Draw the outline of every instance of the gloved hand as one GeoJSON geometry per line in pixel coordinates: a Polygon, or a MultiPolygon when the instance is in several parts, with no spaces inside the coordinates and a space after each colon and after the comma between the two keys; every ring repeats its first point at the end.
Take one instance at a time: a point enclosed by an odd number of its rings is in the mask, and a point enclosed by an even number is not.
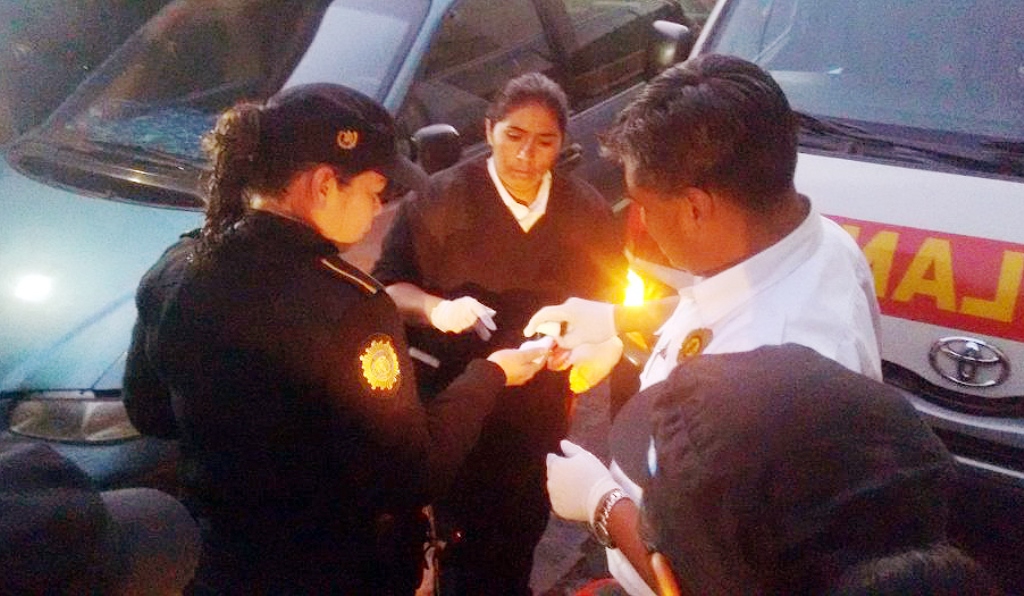
{"type": "Polygon", "coordinates": [[[562,440],[560,444],[564,457],[550,452],[546,457],[547,473],[547,486],[553,512],[565,519],[591,523],[601,499],[607,492],[620,487],[613,479],[609,471],[599,459],[588,451],[567,440],[562,440]]]}
{"type": "Polygon", "coordinates": [[[617,336],[598,344],[582,344],[571,350],[564,362],[571,367],[569,380],[571,391],[577,394],[583,393],[593,388],[608,376],[622,357],[624,347],[621,339],[617,336]]]}
{"type": "Polygon", "coordinates": [[[544,350],[543,354],[536,360],[537,364],[542,365],[546,364],[549,356],[555,348],[555,341],[553,337],[545,336],[535,340],[528,340],[522,343],[519,347],[520,350],[533,349],[540,348],[544,350]]]}
{"type": "Polygon", "coordinates": [[[464,296],[453,300],[443,300],[433,308],[429,314],[429,319],[432,325],[438,330],[449,333],[460,333],[471,327],[475,329],[482,339],[486,341],[491,338],[491,332],[495,330],[496,326],[492,319],[496,311],[486,306],[469,296],[464,296]]]}
{"type": "Polygon", "coordinates": [[[543,367],[548,348],[541,346],[536,346],[516,349],[505,349],[496,351],[489,355],[487,360],[497,364],[505,374],[506,380],[506,386],[518,386],[526,383],[543,367]]]}
{"type": "Polygon", "coordinates": [[[599,344],[617,335],[614,319],[614,304],[574,298],[570,298],[560,305],[546,306],[540,309],[532,316],[524,330],[524,335],[528,337],[533,336],[541,324],[548,322],[565,323],[565,333],[555,339],[562,348],[572,349],[584,343],[599,344]]]}

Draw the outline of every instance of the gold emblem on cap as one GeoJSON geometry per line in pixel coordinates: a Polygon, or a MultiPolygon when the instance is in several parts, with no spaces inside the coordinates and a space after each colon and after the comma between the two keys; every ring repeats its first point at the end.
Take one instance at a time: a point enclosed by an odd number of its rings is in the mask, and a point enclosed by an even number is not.
{"type": "Polygon", "coordinates": [[[713,334],[711,330],[707,328],[700,328],[689,333],[683,341],[678,354],[677,363],[694,357],[702,353],[706,347],[708,343],[712,340],[713,334]]]}
{"type": "Polygon", "coordinates": [[[341,130],[337,133],[336,142],[339,147],[344,150],[350,150],[355,148],[359,141],[359,131],[347,129],[345,130],[341,130]]]}
{"type": "Polygon", "coordinates": [[[362,373],[364,378],[372,390],[391,390],[397,385],[400,375],[399,361],[391,336],[381,335],[372,339],[359,357],[362,373]]]}

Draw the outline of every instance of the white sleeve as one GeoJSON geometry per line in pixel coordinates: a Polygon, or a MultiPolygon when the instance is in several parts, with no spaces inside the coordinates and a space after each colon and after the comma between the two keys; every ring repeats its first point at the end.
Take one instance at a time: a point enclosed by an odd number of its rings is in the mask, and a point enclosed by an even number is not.
{"type": "MultiPolygon", "coordinates": [[[[626,592],[632,596],[658,596],[647,584],[624,555],[617,549],[606,549],[606,555],[609,571],[626,592]]],[[[642,498],[642,489],[626,475],[613,459],[609,467],[609,470],[613,478],[623,489],[629,498],[639,505],[642,498]]]]}
{"type": "Polygon", "coordinates": [[[616,549],[606,549],[607,560],[610,573],[627,593],[632,596],[658,596],[646,583],[622,553],[616,549]]]}

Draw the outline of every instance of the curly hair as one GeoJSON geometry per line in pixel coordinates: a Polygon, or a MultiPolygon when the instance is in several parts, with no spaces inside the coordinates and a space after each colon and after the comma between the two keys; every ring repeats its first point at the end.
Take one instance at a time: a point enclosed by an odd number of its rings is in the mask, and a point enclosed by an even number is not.
{"type": "Polygon", "coordinates": [[[862,562],[851,567],[830,586],[827,596],[877,596],[926,593],[933,596],[957,596],[965,594],[980,596],[1002,596],[1004,592],[987,570],[967,554],[952,545],[941,543],[924,548],[902,552],[862,562]]]}

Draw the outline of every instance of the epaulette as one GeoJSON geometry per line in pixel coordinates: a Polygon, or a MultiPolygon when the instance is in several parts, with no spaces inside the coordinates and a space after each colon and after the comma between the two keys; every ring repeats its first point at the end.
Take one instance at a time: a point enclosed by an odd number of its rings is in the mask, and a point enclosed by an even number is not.
{"type": "Polygon", "coordinates": [[[375,279],[346,262],[340,256],[320,257],[319,262],[333,273],[359,288],[368,294],[373,295],[384,289],[382,285],[375,279]]]}

